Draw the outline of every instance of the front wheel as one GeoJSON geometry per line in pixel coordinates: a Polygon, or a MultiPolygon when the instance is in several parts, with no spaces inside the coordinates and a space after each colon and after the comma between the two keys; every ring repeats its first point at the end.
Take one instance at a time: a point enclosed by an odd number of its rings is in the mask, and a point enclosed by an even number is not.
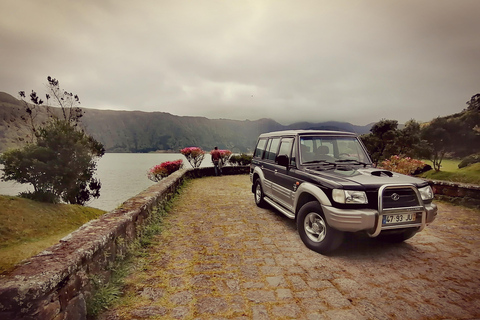
{"type": "Polygon", "coordinates": [[[300,237],[306,246],[312,250],[322,254],[328,253],[338,248],[343,241],[344,233],[329,226],[325,218],[320,205],[317,201],[313,201],[307,203],[301,207],[297,217],[297,227],[300,237]]]}

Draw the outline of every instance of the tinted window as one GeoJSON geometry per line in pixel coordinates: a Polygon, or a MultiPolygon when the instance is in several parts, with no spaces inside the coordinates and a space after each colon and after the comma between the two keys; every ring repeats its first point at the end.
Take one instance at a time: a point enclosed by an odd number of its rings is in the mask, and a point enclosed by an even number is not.
{"type": "Polygon", "coordinates": [[[266,145],[267,139],[260,139],[257,144],[257,148],[256,146],[254,157],[262,157],[266,145]]]}
{"type": "Polygon", "coordinates": [[[280,138],[274,138],[273,140],[272,138],[270,145],[266,154],[265,158],[271,160],[275,160],[276,155],[280,141],[280,138]]]}
{"type": "Polygon", "coordinates": [[[281,140],[280,148],[278,154],[279,155],[286,155],[289,157],[290,157],[292,144],[293,142],[293,138],[285,138],[281,140]]]}

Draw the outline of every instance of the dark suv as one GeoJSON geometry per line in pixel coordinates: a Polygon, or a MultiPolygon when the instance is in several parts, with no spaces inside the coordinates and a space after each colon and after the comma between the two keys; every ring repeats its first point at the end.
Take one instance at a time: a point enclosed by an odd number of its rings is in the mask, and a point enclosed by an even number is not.
{"type": "Polygon", "coordinates": [[[426,181],[416,178],[373,167],[369,156],[360,140],[354,133],[330,131],[297,130],[273,132],[263,134],[258,138],[250,169],[250,176],[255,202],[259,207],[267,203],[291,219],[295,219],[300,237],[307,247],[320,253],[327,253],[335,249],[342,243],[345,232],[365,232],[371,237],[375,237],[392,242],[400,242],[410,238],[435,219],[437,214],[437,206],[432,203],[433,191],[426,181]]]}

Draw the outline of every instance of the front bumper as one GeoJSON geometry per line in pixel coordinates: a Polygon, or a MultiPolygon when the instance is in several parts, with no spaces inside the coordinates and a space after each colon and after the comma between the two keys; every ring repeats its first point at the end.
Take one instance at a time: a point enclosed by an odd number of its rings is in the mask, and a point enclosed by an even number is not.
{"type": "MultiPolygon", "coordinates": [[[[323,212],[328,224],[337,230],[349,232],[366,231],[370,236],[375,237],[379,235],[382,230],[386,230],[416,227],[421,231],[425,226],[435,220],[437,213],[437,206],[432,203],[423,205],[421,222],[416,223],[382,226],[383,213],[381,214],[378,210],[372,209],[341,209],[330,206],[322,205],[323,212]]],[[[395,213],[403,213],[400,210],[395,213]]]]}

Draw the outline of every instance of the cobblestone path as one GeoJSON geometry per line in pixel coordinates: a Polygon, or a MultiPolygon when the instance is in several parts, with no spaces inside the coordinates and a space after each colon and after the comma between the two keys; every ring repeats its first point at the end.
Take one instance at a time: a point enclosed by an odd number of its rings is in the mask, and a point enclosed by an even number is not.
{"type": "Polygon", "coordinates": [[[440,203],[438,220],[403,244],[386,244],[365,237],[349,236],[343,246],[331,256],[323,256],[307,249],[298,236],[294,222],[271,209],[262,209],[255,206],[248,176],[234,176],[212,177],[193,180],[182,193],[167,219],[168,227],[158,238],[159,243],[150,249],[149,256],[130,275],[122,304],[101,315],[101,319],[354,319],[480,319],[480,212],[440,203]]]}

